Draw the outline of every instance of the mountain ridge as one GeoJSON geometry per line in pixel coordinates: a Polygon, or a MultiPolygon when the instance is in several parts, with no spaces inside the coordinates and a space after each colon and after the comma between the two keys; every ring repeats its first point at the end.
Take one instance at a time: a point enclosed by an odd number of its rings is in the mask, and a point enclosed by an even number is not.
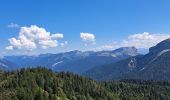
{"type": "Polygon", "coordinates": [[[68,71],[77,73],[81,73],[87,70],[96,66],[107,64],[121,60],[129,57],[137,55],[137,49],[134,47],[124,47],[109,51],[81,51],[77,50],[63,53],[51,54],[42,54],[35,56],[6,56],[3,58],[14,63],[19,66],[15,69],[19,69],[25,67],[26,67],[44,66],[51,69],[55,71],[68,71]]]}
{"type": "Polygon", "coordinates": [[[136,79],[159,80],[170,80],[170,39],[165,39],[167,40],[162,41],[149,49],[149,53],[145,55],[140,55],[129,58],[113,63],[106,65],[101,66],[96,68],[95,67],[83,73],[85,76],[90,77],[94,79],[101,80],[122,79],[136,79]]]}

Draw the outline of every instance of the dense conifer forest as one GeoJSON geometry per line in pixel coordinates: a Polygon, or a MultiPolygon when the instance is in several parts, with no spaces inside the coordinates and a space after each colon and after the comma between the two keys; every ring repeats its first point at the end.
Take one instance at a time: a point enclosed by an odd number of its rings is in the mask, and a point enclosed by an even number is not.
{"type": "Polygon", "coordinates": [[[92,80],[75,74],[63,72],[57,73],[52,72],[52,71],[45,68],[37,67],[39,68],[30,68],[18,70],[17,71],[7,72],[0,71],[0,100],[169,100],[170,98],[170,82],[156,81],[152,81],[132,80],[124,80],[116,81],[102,82],[92,80]]]}

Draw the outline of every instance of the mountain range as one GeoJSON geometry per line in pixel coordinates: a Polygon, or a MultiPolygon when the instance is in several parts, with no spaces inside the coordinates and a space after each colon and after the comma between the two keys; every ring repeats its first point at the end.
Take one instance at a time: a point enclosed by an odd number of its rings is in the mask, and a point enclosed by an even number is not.
{"type": "MultiPolygon", "coordinates": [[[[76,50],[68,52],[55,54],[42,54],[35,56],[4,56],[4,58],[3,59],[11,63],[15,64],[15,68],[13,69],[18,69],[22,68],[31,67],[43,66],[54,71],[59,71],[57,72],[63,71],[67,71],[77,73],[82,73],[94,67],[108,64],[116,62],[130,57],[138,55],[137,50],[135,47],[123,47],[118,49],[110,51],[84,51],[86,52],[76,50]]],[[[8,66],[5,62],[5,69],[11,69],[11,66],[8,66]]]]}
{"type": "Polygon", "coordinates": [[[55,54],[42,54],[35,56],[4,56],[4,57],[0,59],[0,69],[3,70],[14,70],[23,68],[32,67],[42,66],[57,72],[66,71],[77,73],[93,79],[100,80],[110,80],[131,79],[135,79],[156,80],[170,80],[170,39],[167,39],[150,48],[149,49],[149,53],[148,53],[144,55],[140,55],[135,47],[123,47],[115,50],[109,51],[78,51],[78,50],[67,52],[55,54]]]}
{"type": "Polygon", "coordinates": [[[100,80],[104,80],[121,79],[136,79],[155,80],[170,80],[170,39],[167,39],[150,48],[149,49],[149,53],[145,55],[139,55],[122,60],[117,62],[93,68],[83,73],[85,76],[90,77],[94,79],[100,80]]]}

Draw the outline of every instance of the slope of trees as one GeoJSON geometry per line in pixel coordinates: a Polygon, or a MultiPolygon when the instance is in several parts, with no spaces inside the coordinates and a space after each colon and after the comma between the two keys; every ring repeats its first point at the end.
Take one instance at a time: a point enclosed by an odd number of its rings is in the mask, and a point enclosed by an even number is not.
{"type": "Polygon", "coordinates": [[[35,68],[21,69],[20,71],[4,72],[0,71],[0,100],[144,100],[142,99],[151,100],[162,100],[162,99],[166,100],[170,99],[170,83],[168,82],[152,81],[130,80],[115,81],[107,82],[97,82],[93,80],[70,73],[65,73],[63,72],[59,73],[55,73],[47,69],[38,67],[39,68],[35,68]]]}

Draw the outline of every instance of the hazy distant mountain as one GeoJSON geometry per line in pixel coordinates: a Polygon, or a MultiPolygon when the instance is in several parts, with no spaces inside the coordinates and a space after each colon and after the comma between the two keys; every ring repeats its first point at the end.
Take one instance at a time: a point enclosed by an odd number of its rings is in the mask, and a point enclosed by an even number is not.
{"type": "Polygon", "coordinates": [[[14,68],[14,66],[17,66],[15,64],[9,61],[2,58],[0,58],[0,70],[13,70],[14,68]]]}
{"type": "Polygon", "coordinates": [[[84,75],[85,75],[92,78],[100,80],[118,79],[131,78],[144,79],[163,80],[170,80],[170,38],[159,43],[155,46],[150,48],[149,51],[149,53],[143,56],[144,55],[139,55],[135,57],[133,57],[110,64],[101,66],[96,68],[93,68],[84,73],[84,75]]]}
{"type": "Polygon", "coordinates": [[[142,55],[149,53],[149,49],[142,48],[138,48],[138,53],[140,54],[144,54],[142,55]]]}
{"type": "Polygon", "coordinates": [[[137,54],[137,49],[134,47],[125,47],[110,51],[96,51],[98,52],[92,51],[85,51],[87,52],[77,51],[78,50],[63,53],[55,54],[42,54],[38,56],[9,56],[3,57],[6,59],[18,65],[16,68],[28,67],[43,66],[47,67],[55,71],[68,71],[72,72],[81,73],[90,69],[96,66],[100,66],[106,64],[112,63],[120,60],[125,59],[132,56],[136,56],[137,54]]]}

